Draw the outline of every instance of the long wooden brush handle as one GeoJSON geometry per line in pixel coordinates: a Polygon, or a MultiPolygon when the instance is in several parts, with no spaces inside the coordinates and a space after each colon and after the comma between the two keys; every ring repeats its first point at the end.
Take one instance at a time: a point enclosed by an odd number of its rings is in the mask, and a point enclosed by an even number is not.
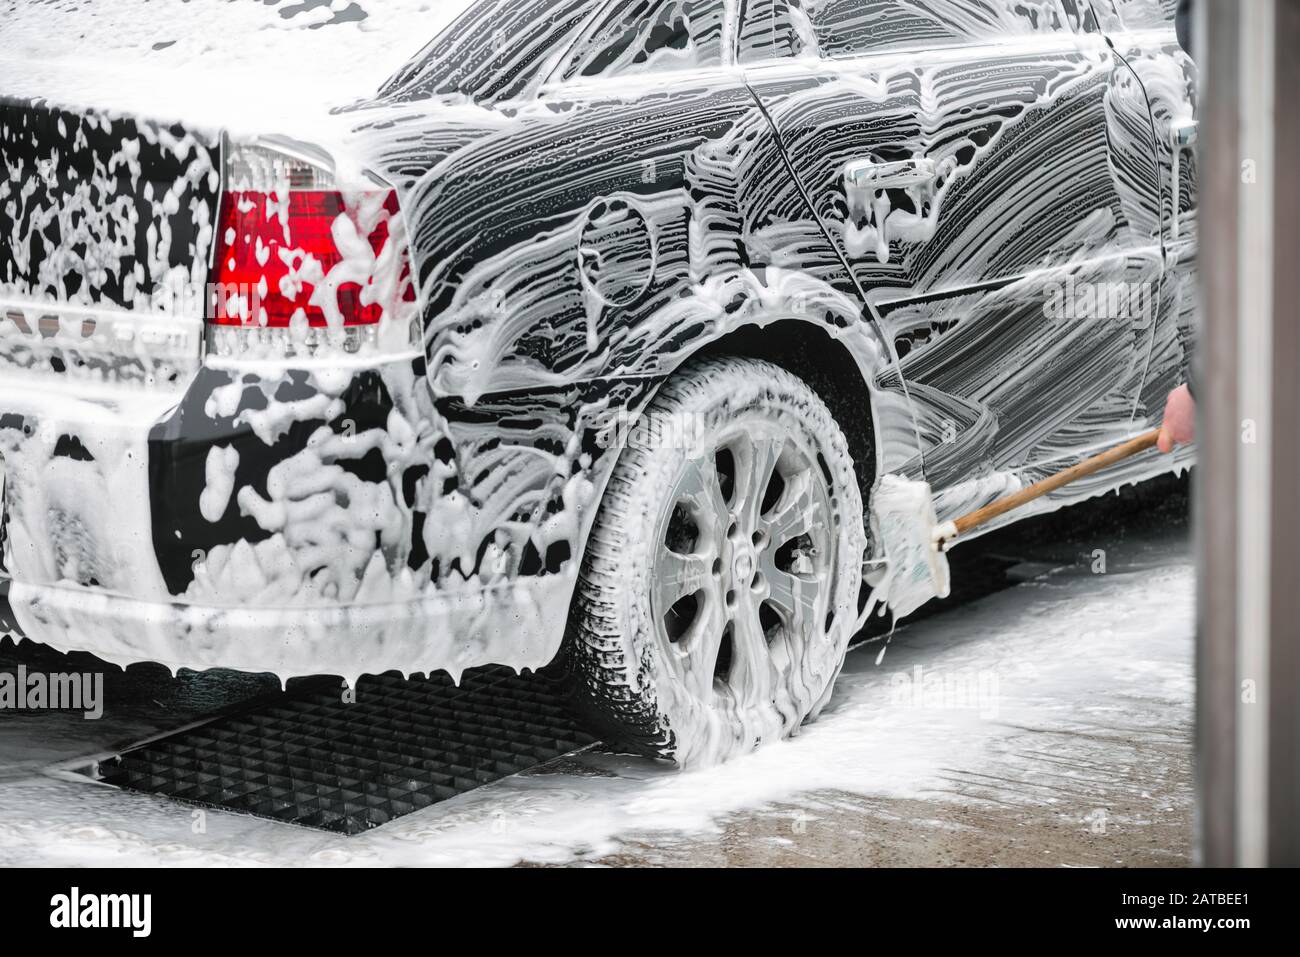
{"type": "Polygon", "coordinates": [[[1127,441],[1122,444],[960,518],[953,523],[958,534],[963,534],[1060,488],[1156,446],[1160,433],[1158,429],[1127,441]]]}

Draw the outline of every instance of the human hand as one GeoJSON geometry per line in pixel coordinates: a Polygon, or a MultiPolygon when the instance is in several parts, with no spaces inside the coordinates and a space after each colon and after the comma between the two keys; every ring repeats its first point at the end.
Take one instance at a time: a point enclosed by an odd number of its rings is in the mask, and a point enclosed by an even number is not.
{"type": "Polygon", "coordinates": [[[1164,453],[1171,453],[1176,446],[1190,443],[1195,440],[1195,402],[1187,385],[1182,385],[1169,394],[1167,401],[1157,448],[1164,453]]]}

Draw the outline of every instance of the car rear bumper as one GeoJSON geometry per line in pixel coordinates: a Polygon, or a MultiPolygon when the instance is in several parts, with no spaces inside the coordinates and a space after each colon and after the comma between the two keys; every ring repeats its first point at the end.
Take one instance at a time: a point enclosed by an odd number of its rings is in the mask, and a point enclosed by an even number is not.
{"type": "MultiPolygon", "coordinates": [[[[445,434],[445,424],[413,398],[428,394],[409,357],[348,370],[330,395],[322,393],[309,373],[288,372],[274,379],[204,367],[186,387],[165,391],[9,370],[0,378],[0,462],[5,474],[0,580],[9,608],[0,626],[61,651],[87,651],[119,666],[149,660],[177,669],[223,668],[280,675],[452,672],[491,663],[533,669],[549,663],[558,649],[575,580],[577,561],[520,571],[488,547],[503,535],[496,521],[477,527],[470,498],[455,490],[456,473],[430,452],[445,434]],[[260,433],[233,414],[209,411],[227,388],[244,389],[239,410],[259,394],[294,388],[293,417],[260,433]],[[204,475],[213,451],[233,448],[240,452],[241,471],[234,489],[204,475]],[[295,521],[267,528],[251,517],[248,503],[275,518],[286,515],[295,521]],[[436,563],[428,553],[468,557],[436,563]],[[284,474],[308,487],[300,496],[284,474]]],[[[489,444],[494,469],[475,469],[486,476],[514,475],[525,490],[568,479],[529,447],[512,459],[489,444]]]]}
{"type": "Polygon", "coordinates": [[[469,589],[403,603],[312,608],[252,609],[141,601],[73,587],[27,585],[0,577],[0,632],[10,631],[60,651],[86,651],[119,666],[153,660],[173,670],[219,668],[277,675],[283,679],[316,674],[338,674],[353,683],[362,674],[448,672],[456,679],[464,670],[508,660],[516,669],[538,669],[551,661],[556,651],[554,636],[562,633],[573,583],[569,575],[555,575],[487,589],[469,589]]]}
{"type": "Polygon", "coordinates": [[[0,467],[4,474],[3,532],[4,550],[0,574],[35,585],[68,582],[139,598],[161,599],[167,595],[152,544],[148,438],[151,426],[178,402],[178,392],[132,388],[50,375],[33,375],[5,369],[0,385],[0,467]]]}

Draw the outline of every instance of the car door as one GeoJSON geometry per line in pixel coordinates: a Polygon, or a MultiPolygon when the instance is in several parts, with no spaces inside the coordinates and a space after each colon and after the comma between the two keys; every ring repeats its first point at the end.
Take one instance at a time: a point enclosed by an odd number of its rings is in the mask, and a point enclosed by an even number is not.
{"type": "Polygon", "coordinates": [[[749,52],[746,75],[779,134],[794,172],[897,355],[920,433],[925,474],[937,491],[941,517],[985,503],[1015,484],[1037,477],[1049,463],[1118,438],[1130,429],[1151,339],[1152,305],[1162,266],[1158,243],[1144,229],[1140,214],[1153,208],[1158,192],[1150,142],[1143,142],[1135,164],[1117,129],[1138,140],[1151,121],[1145,109],[1113,96],[1120,62],[1099,38],[1076,32],[1063,4],[983,0],[899,4],[890,0],[749,0],[745,30],[766,37],[766,46],[749,52]]]}
{"type": "MultiPolygon", "coordinates": [[[[1158,316],[1154,329],[1149,369],[1143,387],[1137,418],[1149,425],[1159,424],[1168,392],[1187,379],[1196,317],[1196,253],[1198,240],[1196,143],[1197,139],[1196,101],[1197,69],[1193,59],[1180,47],[1174,24],[1175,0],[1092,0],[1097,32],[1101,34],[1132,73],[1151,110],[1156,172],[1160,186],[1159,220],[1149,221],[1146,228],[1156,234],[1164,252],[1165,268],[1160,288],[1158,316]]],[[[1242,177],[1255,176],[1252,162],[1244,161],[1242,177]]]]}

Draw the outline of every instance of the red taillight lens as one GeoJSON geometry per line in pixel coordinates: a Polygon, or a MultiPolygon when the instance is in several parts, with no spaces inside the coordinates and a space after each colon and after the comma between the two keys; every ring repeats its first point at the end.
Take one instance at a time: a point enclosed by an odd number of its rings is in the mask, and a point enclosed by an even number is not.
{"type": "Polygon", "coordinates": [[[344,193],[336,190],[297,190],[283,192],[230,191],[224,195],[218,220],[215,300],[209,321],[215,326],[278,329],[300,326],[315,329],[379,324],[387,309],[414,298],[405,248],[389,249],[391,220],[399,214],[395,192],[344,193]]]}

